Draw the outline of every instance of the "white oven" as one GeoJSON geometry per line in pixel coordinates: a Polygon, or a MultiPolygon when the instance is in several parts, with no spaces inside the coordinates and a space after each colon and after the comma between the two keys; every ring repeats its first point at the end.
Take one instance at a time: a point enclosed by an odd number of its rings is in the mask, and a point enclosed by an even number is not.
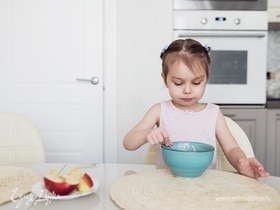
{"type": "Polygon", "coordinates": [[[256,10],[266,10],[267,8],[267,0],[175,0],[174,3],[174,8],[177,9],[199,10],[201,9],[204,10],[256,10]]]}
{"type": "Polygon", "coordinates": [[[250,105],[263,106],[266,102],[266,63],[267,41],[267,11],[236,11],[214,10],[182,10],[174,9],[174,39],[181,39],[192,38],[199,41],[202,45],[207,45],[211,47],[210,55],[212,62],[210,70],[211,70],[209,81],[202,101],[211,102],[222,105],[250,105]]]}

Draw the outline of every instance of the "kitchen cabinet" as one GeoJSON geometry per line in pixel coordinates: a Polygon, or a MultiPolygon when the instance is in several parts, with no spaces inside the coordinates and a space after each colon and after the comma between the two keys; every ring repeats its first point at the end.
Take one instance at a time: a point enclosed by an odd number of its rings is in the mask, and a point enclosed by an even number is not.
{"type": "Polygon", "coordinates": [[[280,1],[278,0],[268,0],[268,21],[274,23],[272,22],[276,22],[280,23],[280,1]]]}
{"type": "Polygon", "coordinates": [[[255,155],[255,156],[265,167],[266,169],[266,140],[266,109],[256,108],[249,109],[249,108],[240,109],[234,108],[221,108],[221,110],[225,116],[229,117],[236,122],[237,122],[247,135],[250,141],[254,151],[255,155]]]}
{"type": "Polygon", "coordinates": [[[268,0],[268,10],[267,8],[268,14],[268,29],[271,30],[280,30],[280,1],[278,0],[268,0]]]}
{"type": "Polygon", "coordinates": [[[280,176],[280,109],[267,109],[267,143],[266,152],[267,156],[266,161],[266,168],[271,175],[280,176]]]}

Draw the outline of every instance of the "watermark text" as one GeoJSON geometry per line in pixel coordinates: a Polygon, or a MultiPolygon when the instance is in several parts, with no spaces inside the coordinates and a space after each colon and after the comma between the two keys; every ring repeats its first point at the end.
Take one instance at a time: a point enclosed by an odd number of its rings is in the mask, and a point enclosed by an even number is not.
{"type": "Polygon", "coordinates": [[[215,197],[216,202],[217,201],[221,201],[236,202],[271,202],[271,197],[267,196],[260,196],[252,195],[244,196],[240,196],[236,195],[238,196],[219,196],[215,197]]]}

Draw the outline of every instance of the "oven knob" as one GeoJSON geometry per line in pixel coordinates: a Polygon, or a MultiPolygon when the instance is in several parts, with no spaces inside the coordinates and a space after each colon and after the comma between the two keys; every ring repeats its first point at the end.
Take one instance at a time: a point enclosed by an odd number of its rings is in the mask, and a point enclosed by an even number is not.
{"type": "Polygon", "coordinates": [[[242,22],[241,21],[240,18],[236,18],[234,21],[235,24],[238,25],[242,22]]]}
{"type": "Polygon", "coordinates": [[[204,26],[207,22],[207,18],[202,18],[201,21],[201,22],[204,26]]]}

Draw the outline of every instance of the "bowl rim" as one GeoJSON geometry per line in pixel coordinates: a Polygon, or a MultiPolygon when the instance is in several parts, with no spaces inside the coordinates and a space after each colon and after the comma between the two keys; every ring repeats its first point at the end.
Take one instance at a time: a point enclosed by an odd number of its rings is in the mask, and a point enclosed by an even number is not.
{"type": "Polygon", "coordinates": [[[205,143],[201,142],[189,141],[177,141],[172,143],[183,143],[181,142],[188,143],[193,143],[197,144],[210,146],[210,148],[208,150],[204,151],[191,151],[179,150],[175,149],[171,146],[168,146],[164,144],[161,145],[161,148],[164,149],[173,151],[182,152],[195,153],[199,153],[210,152],[215,150],[215,147],[212,145],[205,143]]]}

